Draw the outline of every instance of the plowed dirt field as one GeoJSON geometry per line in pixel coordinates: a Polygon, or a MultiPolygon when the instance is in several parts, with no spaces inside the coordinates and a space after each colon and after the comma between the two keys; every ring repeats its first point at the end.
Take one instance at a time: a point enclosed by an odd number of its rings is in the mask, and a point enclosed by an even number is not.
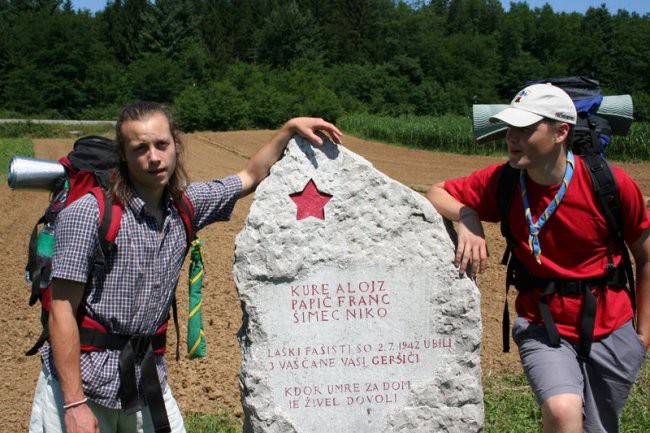
{"type": "MultiPolygon", "coordinates": [[[[205,242],[206,276],[204,294],[204,317],[209,352],[206,359],[176,362],[168,356],[171,386],[183,412],[212,413],[222,409],[241,416],[242,411],[239,398],[238,373],[240,358],[236,334],[241,324],[242,314],[231,272],[235,236],[242,228],[252,200],[251,195],[238,202],[231,222],[213,224],[200,233],[205,242]]],[[[24,352],[34,342],[40,331],[38,308],[27,306],[29,288],[23,280],[27,242],[34,223],[43,211],[48,199],[47,192],[10,190],[5,183],[0,188],[0,257],[3,265],[0,274],[0,432],[26,431],[28,423],[34,388],[40,368],[40,360],[36,357],[25,357],[24,352]]],[[[421,192],[433,183],[448,178],[469,174],[472,170],[497,162],[499,158],[471,157],[404,149],[344,136],[344,145],[367,159],[389,176],[421,192]]],[[[205,180],[235,173],[241,169],[260,144],[271,136],[271,131],[196,133],[185,136],[188,153],[188,167],[192,180],[205,180]]],[[[482,296],[483,339],[482,364],[484,376],[519,370],[516,348],[509,354],[501,354],[501,317],[504,299],[503,280],[504,271],[499,263],[503,247],[498,226],[487,224],[486,230],[492,256],[489,271],[479,277],[478,283],[482,296]]],[[[70,151],[73,139],[34,140],[36,157],[56,159],[70,151]]],[[[650,163],[640,164],[621,164],[639,184],[644,194],[650,196],[650,163]]],[[[178,298],[181,330],[181,348],[185,345],[185,322],[187,314],[186,275],[182,275],[178,298]]],[[[175,335],[170,331],[170,353],[175,346],[175,335]]]]}

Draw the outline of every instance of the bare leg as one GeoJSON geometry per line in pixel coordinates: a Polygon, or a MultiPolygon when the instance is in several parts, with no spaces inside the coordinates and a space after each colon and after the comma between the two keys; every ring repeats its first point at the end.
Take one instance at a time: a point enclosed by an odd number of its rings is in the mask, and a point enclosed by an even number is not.
{"type": "Polygon", "coordinates": [[[541,408],[543,421],[543,433],[583,433],[583,403],[582,399],[579,395],[566,393],[555,395],[544,402],[541,408]]]}

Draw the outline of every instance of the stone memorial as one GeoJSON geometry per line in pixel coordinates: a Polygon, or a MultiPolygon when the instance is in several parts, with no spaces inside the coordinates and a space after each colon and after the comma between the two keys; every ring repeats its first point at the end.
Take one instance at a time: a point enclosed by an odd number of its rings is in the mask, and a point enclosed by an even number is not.
{"type": "Polygon", "coordinates": [[[270,176],[259,185],[244,228],[237,237],[233,273],[245,316],[239,336],[242,350],[241,385],[245,432],[309,433],[450,432],[466,433],[483,431],[483,411],[480,360],[481,325],[479,292],[471,280],[460,276],[452,263],[455,249],[441,217],[423,196],[376,170],[369,162],[343,147],[328,142],[317,148],[299,136],[290,141],[283,158],[272,167],[270,176]]]}

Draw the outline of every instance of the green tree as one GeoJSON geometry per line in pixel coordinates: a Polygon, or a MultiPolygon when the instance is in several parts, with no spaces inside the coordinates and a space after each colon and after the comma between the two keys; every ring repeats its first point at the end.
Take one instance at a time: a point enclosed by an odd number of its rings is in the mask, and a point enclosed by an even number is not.
{"type": "Polygon", "coordinates": [[[205,91],[197,87],[191,86],[182,91],[178,97],[174,100],[174,118],[178,121],[181,128],[185,131],[194,131],[207,129],[210,121],[210,113],[206,99],[205,91]]]}
{"type": "Polygon", "coordinates": [[[314,19],[309,11],[301,12],[295,1],[290,1],[286,7],[281,10],[279,8],[272,11],[269,17],[265,19],[264,24],[257,34],[256,55],[258,61],[269,64],[273,67],[285,67],[296,60],[313,60],[317,58],[320,50],[319,35],[311,26],[314,19]]]}
{"type": "Polygon", "coordinates": [[[533,47],[533,36],[536,25],[535,14],[531,11],[526,3],[511,3],[510,11],[504,16],[502,27],[498,37],[498,47],[500,64],[499,68],[501,79],[496,84],[497,90],[502,99],[509,100],[514,92],[520,89],[523,83],[528,79],[537,77],[541,73],[542,65],[530,51],[533,47]]]}
{"type": "Polygon", "coordinates": [[[248,104],[248,117],[254,126],[268,128],[276,128],[285,120],[296,115],[300,114],[299,96],[293,90],[294,83],[285,77],[294,75],[293,69],[283,70],[273,70],[267,65],[250,65],[242,63],[237,63],[228,69],[225,78],[236,87],[248,104]]]}
{"type": "Polygon", "coordinates": [[[106,48],[101,42],[93,18],[87,13],[76,13],[69,11],[53,10],[49,7],[41,10],[24,10],[18,13],[13,21],[6,42],[6,62],[4,68],[6,72],[3,91],[4,104],[7,108],[28,114],[42,113],[46,111],[63,116],[75,116],[93,101],[84,90],[88,78],[87,73],[94,64],[101,63],[110,57],[106,48]]]}
{"type": "Polygon", "coordinates": [[[116,0],[109,3],[103,12],[99,14],[97,19],[101,22],[108,46],[112,48],[115,58],[124,65],[127,65],[138,58],[140,55],[140,35],[145,24],[145,15],[151,6],[147,0],[116,0]]]}
{"type": "Polygon", "coordinates": [[[145,54],[139,59],[130,64],[127,69],[127,73],[130,86],[130,92],[136,99],[148,100],[165,103],[172,102],[177,95],[184,89],[185,85],[182,79],[183,73],[179,65],[172,60],[160,54],[145,54]]]}
{"type": "Polygon", "coordinates": [[[499,26],[499,18],[503,11],[500,1],[496,0],[450,0],[446,6],[447,12],[447,29],[450,34],[458,33],[477,34],[490,34],[497,30],[499,26]]]}
{"type": "Polygon", "coordinates": [[[205,102],[209,115],[208,128],[214,130],[229,130],[246,129],[252,126],[248,117],[248,106],[247,101],[243,98],[242,93],[238,90],[228,81],[214,82],[209,85],[205,94],[205,102]]]}
{"type": "Polygon", "coordinates": [[[549,5],[532,9],[523,1],[513,2],[506,14],[499,0],[250,0],[111,0],[103,11],[95,15],[74,12],[71,0],[0,0],[0,110],[61,116],[110,116],[120,104],[135,98],[180,102],[189,126],[229,128],[252,124],[271,128],[293,114],[319,114],[335,120],[342,113],[366,112],[385,115],[467,113],[473,102],[505,102],[529,79],[571,74],[596,75],[607,94],[628,92],[634,96],[636,114],[645,118],[650,111],[647,96],[650,92],[650,17],[619,11],[613,17],[604,5],[584,13],[556,13],[549,5]],[[215,109],[226,111],[220,120],[211,120],[215,109]],[[217,89],[226,93],[219,99],[209,93],[217,89]]]}
{"type": "Polygon", "coordinates": [[[585,55],[575,55],[570,67],[569,72],[573,74],[589,75],[596,78],[606,81],[612,80],[613,60],[610,54],[612,51],[611,42],[614,32],[613,21],[604,3],[600,8],[588,8],[582,21],[581,29],[575,36],[576,48],[585,55]]]}
{"type": "Polygon", "coordinates": [[[255,36],[266,18],[272,10],[271,0],[206,0],[203,7],[202,18],[199,25],[200,32],[208,51],[218,64],[222,65],[222,71],[227,70],[227,65],[239,61],[251,62],[255,61],[255,36]]]}
{"type": "Polygon", "coordinates": [[[227,65],[220,65],[210,54],[207,48],[201,40],[197,40],[188,45],[181,54],[178,64],[182,71],[183,75],[183,81],[193,85],[203,85],[217,78],[219,72],[227,65]]]}
{"type": "Polygon", "coordinates": [[[384,36],[394,10],[392,2],[388,0],[334,0],[329,2],[329,9],[326,16],[319,16],[319,19],[324,19],[327,23],[323,28],[324,32],[323,39],[327,44],[331,59],[336,62],[362,63],[366,62],[379,63],[384,62],[385,43],[384,36]]]}
{"type": "Polygon", "coordinates": [[[631,15],[625,12],[619,12],[613,19],[613,31],[610,55],[612,59],[612,77],[604,77],[602,84],[614,91],[623,93],[650,92],[650,54],[650,19],[641,17],[636,14],[631,15]]]}
{"type": "Polygon", "coordinates": [[[119,107],[123,106],[133,99],[129,77],[126,72],[126,68],[115,59],[107,58],[90,65],[85,73],[85,79],[82,85],[82,91],[87,96],[86,105],[79,113],[79,117],[90,119],[104,119],[111,120],[115,119],[119,111],[119,107]]]}
{"type": "Polygon", "coordinates": [[[201,38],[208,54],[214,63],[218,66],[218,70],[225,70],[227,65],[234,60],[234,51],[233,30],[231,27],[233,19],[234,7],[229,0],[208,0],[203,5],[198,26],[201,38]]]}
{"type": "Polygon", "coordinates": [[[192,0],[157,0],[153,5],[145,10],[139,40],[140,53],[156,53],[177,61],[191,44],[199,39],[197,32],[198,18],[196,2],[192,0]]]}

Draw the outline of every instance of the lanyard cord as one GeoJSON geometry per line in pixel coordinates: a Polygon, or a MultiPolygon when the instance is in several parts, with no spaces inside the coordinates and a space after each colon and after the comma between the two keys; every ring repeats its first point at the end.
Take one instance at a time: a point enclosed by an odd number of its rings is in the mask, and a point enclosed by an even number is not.
{"type": "Polygon", "coordinates": [[[525,216],[529,227],[529,237],[528,241],[531,252],[535,257],[538,264],[541,264],[541,249],[539,241],[539,232],[545,223],[555,211],[564,197],[574,172],[575,164],[573,153],[569,150],[567,154],[567,158],[566,169],[560,187],[554,198],[536,222],[533,221],[527,194],[525,175],[524,169],[520,173],[520,184],[525,216]]]}

